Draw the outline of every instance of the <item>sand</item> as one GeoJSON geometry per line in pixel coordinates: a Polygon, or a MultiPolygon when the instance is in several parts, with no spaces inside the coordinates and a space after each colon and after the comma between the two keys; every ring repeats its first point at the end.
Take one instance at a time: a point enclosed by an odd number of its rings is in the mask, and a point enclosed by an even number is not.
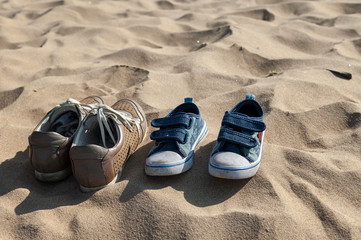
{"type": "Polygon", "coordinates": [[[0,239],[281,239],[361,239],[361,1],[300,1],[254,0],[223,1],[209,0],[122,1],[36,0],[3,0],[0,6],[0,239]],[[144,172],[144,161],[153,144],[148,136],[128,162],[119,182],[94,193],[80,193],[78,184],[72,176],[61,182],[48,184],[36,181],[28,159],[27,137],[42,117],[54,106],[70,97],[80,99],[90,95],[100,95],[110,105],[119,99],[129,97],[139,102],[146,112],[149,124],[152,118],[164,116],[187,97],[193,96],[209,127],[209,134],[196,150],[194,167],[188,172],[174,177],[147,177],[144,172]],[[207,169],[210,153],[215,143],[223,114],[244,98],[246,93],[254,93],[264,109],[267,127],[261,167],[256,176],[248,180],[237,181],[217,179],[210,176],[207,169]],[[351,80],[331,72],[326,69],[353,74],[351,80]]]}

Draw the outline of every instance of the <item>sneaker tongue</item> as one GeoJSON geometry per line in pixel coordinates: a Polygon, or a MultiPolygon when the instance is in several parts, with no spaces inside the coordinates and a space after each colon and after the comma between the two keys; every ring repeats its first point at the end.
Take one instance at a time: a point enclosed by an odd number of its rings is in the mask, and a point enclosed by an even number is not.
{"type": "Polygon", "coordinates": [[[161,146],[160,146],[158,151],[173,151],[179,153],[181,155],[180,151],[178,149],[177,143],[175,142],[163,142],[161,146]]]}
{"type": "Polygon", "coordinates": [[[185,112],[173,112],[175,113],[171,114],[171,116],[175,116],[188,114],[185,112]]]}

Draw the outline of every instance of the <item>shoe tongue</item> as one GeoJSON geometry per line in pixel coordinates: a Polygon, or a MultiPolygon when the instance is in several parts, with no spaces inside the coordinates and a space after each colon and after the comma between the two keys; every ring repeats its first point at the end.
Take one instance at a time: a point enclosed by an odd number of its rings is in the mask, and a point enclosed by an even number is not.
{"type": "Polygon", "coordinates": [[[169,116],[173,117],[176,116],[180,116],[189,115],[193,113],[179,112],[175,112],[169,116]]]}
{"type": "Polygon", "coordinates": [[[168,142],[164,142],[160,143],[163,145],[159,146],[159,150],[157,151],[171,151],[175,152],[174,151],[181,155],[182,155],[180,151],[178,150],[178,146],[176,142],[175,141],[171,142],[170,141],[168,142]]]}

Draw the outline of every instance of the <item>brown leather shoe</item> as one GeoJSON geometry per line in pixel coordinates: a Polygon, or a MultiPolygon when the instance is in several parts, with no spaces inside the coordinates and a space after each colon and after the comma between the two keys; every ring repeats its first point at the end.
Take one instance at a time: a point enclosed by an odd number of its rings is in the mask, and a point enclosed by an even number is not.
{"type": "Polygon", "coordinates": [[[49,112],[40,122],[29,137],[29,156],[31,164],[35,171],[35,177],[41,181],[58,181],[65,178],[71,174],[71,167],[70,163],[69,152],[75,133],[80,126],[83,119],[88,111],[97,104],[103,104],[104,102],[100,97],[92,96],[84,99],[79,102],[73,99],[69,99],[65,102],[58,105],[49,112]]]}
{"type": "Polygon", "coordinates": [[[111,108],[105,105],[101,105],[86,117],[75,137],[70,151],[73,173],[80,186],[81,190],[85,192],[97,190],[104,187],[110,183],[114,183],[120,175],[126,161],[143,140],[146,134],[147,125],[145,115],[143,110],[135,101],[128,99],[123,99],[114,104],[111,108]]]}

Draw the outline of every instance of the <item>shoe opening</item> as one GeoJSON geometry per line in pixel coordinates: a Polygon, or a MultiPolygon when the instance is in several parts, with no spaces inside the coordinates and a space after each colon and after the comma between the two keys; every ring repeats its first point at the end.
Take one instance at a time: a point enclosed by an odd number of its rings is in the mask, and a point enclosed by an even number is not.
{"type": "Polygon", "coordinates": [[[76,138],[73,143],[78,146],[83,146],[92,144],[100,146],[106,148],[111,148],[115,146],[120,140],[120,133],[116,123],[112,118],[107,118],[108,123],[116,142],[113,142],[113,141],[109,134],[106,130],[104,131],[105,135],[105,146],[104,143],[103,143],[99,124],[97,120],[97,119],[96,115],[88,117],[88,118],[84,124],[80,128],[76,138]]]}
{"type": "Polygon", "coordinates": [[[173,110],[173,113],[183,112],[186,113],[192,113],[197,115],[199,114],[199,110],[197,106],[193,103],[184,103],[180,105],[173,110]]]}
{"type": "Polygon", "coordinates": [[[250,117],[262,117],[263,115],[263,111],[260,105],[256,101],[252,100],[244,100],[238,105],[235,111],[236,112],[244,114],[250,117]]]}

